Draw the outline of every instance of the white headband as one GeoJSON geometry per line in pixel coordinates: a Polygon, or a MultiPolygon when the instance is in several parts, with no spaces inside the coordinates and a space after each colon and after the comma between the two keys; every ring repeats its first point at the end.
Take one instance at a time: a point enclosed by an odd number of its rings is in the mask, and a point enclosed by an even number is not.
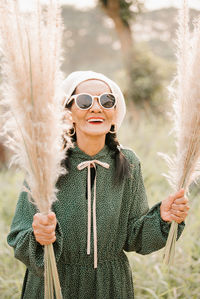
{"type": "Polygon", "coordinates": [[[68,75],[68,77],[64,80],[62,85],[62,89],[64,93],[65,100],[63,104],[65,105],[67,101],[66,99],[69,99],[76,87],[82,82],[91,79],[98,79],[103,81],[108,84],[113,94],[117,97],[116,114],[116,129],[117,131],[120,127],[126,112],[126,107],[124,97],[118,85],[113,81],[105,76],[105,75],[91,71],[75,71],[68,75]]]}

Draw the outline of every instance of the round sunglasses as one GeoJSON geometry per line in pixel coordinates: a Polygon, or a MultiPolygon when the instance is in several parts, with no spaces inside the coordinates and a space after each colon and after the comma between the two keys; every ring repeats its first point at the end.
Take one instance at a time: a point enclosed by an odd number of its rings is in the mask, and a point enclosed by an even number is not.
{"type": "Polygon", "coordinates": [[[105,109],[112,109],[116,104],[116,100],[115,96],[111,93],[106,93],[102,94],[99,96],[93,96],[89,94],[85,93],[81,93],[79,94],[73,95],[71,96],[66,104],[68,104],[73,100],[75,100],[75,103],[78,108],[82,110],[87,110],[91,108],[94,102],[94,98],[98,98],[98,101],[101,107],[105,109]]]}

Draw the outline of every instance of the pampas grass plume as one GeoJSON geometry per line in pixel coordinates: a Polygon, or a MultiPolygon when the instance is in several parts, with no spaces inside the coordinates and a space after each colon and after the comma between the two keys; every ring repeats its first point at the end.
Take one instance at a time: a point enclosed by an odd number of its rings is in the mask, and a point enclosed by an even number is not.
{"type": "MultiPolygon", "coordinates": [[[[50,0],[46,7],[42,7],[39,1],[35,1],[36,5],[35,10],[30,13],[22,14],[19,10],[17,1],[0,0],[0,31],[1,37],[0,41],[1,63],[1,68],[3,80],[1,87],[2,98],[1,103],[6,111],[3,117],[5,121],[1,134],[6,136],[6,145],[12,150],[13,154],[10,165],[17,164],[25,173],[25,178],[28,186],[24,186],[24,190],[29,193],[29,198],[41,213],[48,214],[51,210],[52,204],[57,200],[56,195],[58,191],[55,186],[56,182],[61,174],[66,174],[66,169],[61,166],[61,161],[65,158],[67,147],[63,149],[63,132],[69,128],[70,123],[64,123],[64,110],[62,106],[63,96],[60,86],[63,80],[63,74],[60,69],[62,60],[62,40],[63,26],[61,18],[61,9],[57,1],[50,0]]],[[[47,261],[45,273],[52,273],[52,269],[55,265],[52,255],[53,246],[48,245],[45,251],[45,261],[47,261]]],[[[56,291],[57,298],[61,298],[60,291],[56,291]]],[[[45,290],[45,298],[50,298],[45,290]]],[[[69,139],[68,146],[71,146],[69,139]]]]}
{"type": "MultiPolygon", "coordinates": [[[[165,176],[166,176],[174,192],[184,188],[186,192],[189,192],[189,187],[191,183],[196,181],[200,173],[200,89],[200,85],[199,81],[200,73],[200,19],[197,19],[194,24],[194,30],[192,36],[189,31],[189,14],[187,1],[183,0],[183,8],[179,12],[178,22],[179,28],[177,34],[177,75],[170,87],[170,96],[173,101],[173,112],[174,130],[176,137],[176,153],[171,157],[164,154],[161,154],[167,162],[169,171],[165,176]]],[[[177,236],[177,230],[178,224],[173,221],[170,230],[167,242],[165,249],[164,262],[168,264],[173,262],[175,250],[175,244],[177,236]]]]}

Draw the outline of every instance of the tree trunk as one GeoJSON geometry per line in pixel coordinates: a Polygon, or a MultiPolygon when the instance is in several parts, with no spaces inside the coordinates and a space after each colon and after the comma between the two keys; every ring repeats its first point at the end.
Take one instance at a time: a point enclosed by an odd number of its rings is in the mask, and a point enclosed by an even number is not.
{"type": "Polygon", "coordinates": [[[7,157],[6,158],[6,153],[4,145],[0,142],[0,168],[1,168],[6,165],[7,157]]]}
{"type": "Polygon", "coordinates": [[[103,5],[103,8],[105,12],[113,21],[114,22],[116,31],[118,35],[119,41],[120,41],[122,54],[125,67],[128,76],[130,75],[131,67],[131,62],[133,59],[133,38],[132,36],[130,27],[128,23],[125,24],[120,15],[120,9],[119,0],[110,0],[107,2],[107,6],[103,5]]]}

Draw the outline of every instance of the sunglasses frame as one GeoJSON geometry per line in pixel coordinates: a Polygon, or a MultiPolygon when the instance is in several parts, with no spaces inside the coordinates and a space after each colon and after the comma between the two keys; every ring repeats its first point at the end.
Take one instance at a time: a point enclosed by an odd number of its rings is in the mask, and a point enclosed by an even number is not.
{"type": "Polygon", "coordinates": [[[80,94],[73,95],[69,98],[68,103],[67,101],[65,105],[70,103],[73,100],[75,100],[75,103],[77,107],[81,110],[88,110],[93,106],[94,102],[94,98],[98,98],[98,102],[100,106],[104,109],[108,110],[112,109],[116,106],[117,100],[116,96],[112,93],[104,93],[98,96],[96,95],[94,96],[88,93],[78,93],[80,94]],[[92,99],[91,107],[90,105],[88,108],[84,109],[85,108],[80,108],[77,103],[77,100],[76,100],[78,96],[80,96],[81,95],[89,95],[92,99]],[[109,108],[105,108],[104,105],[103,107],[100,101],[100,97],[104,95],[110,95],[114,96],[115,100],[115,102],[113,106],[109,108]]]}

